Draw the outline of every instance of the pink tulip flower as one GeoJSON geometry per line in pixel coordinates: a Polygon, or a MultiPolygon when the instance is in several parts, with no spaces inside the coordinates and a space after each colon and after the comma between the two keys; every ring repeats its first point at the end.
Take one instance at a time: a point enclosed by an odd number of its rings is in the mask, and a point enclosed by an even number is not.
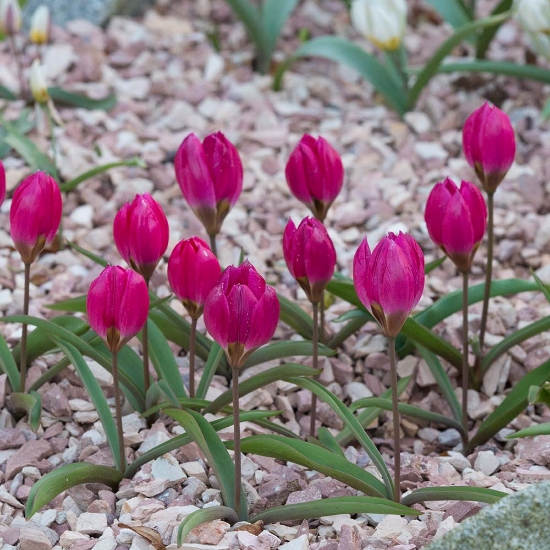
{"type": "Polygon", "coordinates": [[[126,203],[118,212],[114,219],[113,234],[115,243],[120,255],[133,269],[139,273],[148,281],[153,274],[168,245],[169,235],[169,228],[167,219],[161,207],[149,194],[136,195],[132,203],[126,203]]]}
{"type": "Polygon", "coordinates": [[[296,198],[308,206],[316,218],[322,222],[325,218],[328,210],[342,188],[344,179],[344,169],[340,156],[332,146],[322,137],[316,139],[306,133],[291,154],[287,163],[285,173],[288,185],[296,198]]]}
{"type": "Polygon", "coordinates": [[[192,318],[199,318],[202,314],[207,297],[220,278],[221,270],[218,260],[209,247],[203,240],[197,237],[193,237],[177,244],[169,258],[168,265],[168,278],[171,288],[182,303],[192,318]]]}
{"type": "Polygon", "coordinates": [[[19,252],[24,263],[30,265],[46,245],[51,243],[55,236],[60,225],[62,212],[62,200],[59,187],[53,178],[43,172],[38,171],[25,179],[21,183],[15,190],[10,211],[10,231],[15,247],[19,252]]]}
{"type": "Polygon", "coordinates": [[[463,149],[466,158],[471,167],[475,170],[484,190],[488,193],[494,193],[513,163],[516,147],[514,132],[509,118],[503,111],[486,101],[482,106],[475,110],[467,119],[463,128],[463,149]]]}
{"type": "Polygon", "coordinates": [[[6,180],[5,169],[3,164],[0,160],[0,206],[1,206],[5,199],[6,193],[6,180]]]}
{"type": "Polygon", "coordinates": [[[235,146],[220,132],[206,136],[202,144],[198,138],[193,134],[184,139],[177,152],[174,163],[177,180],[184,197],[195,214],[202,222],[209,236],[217,235],[226,216],[238,199],[242,190],[243,178],[243,170],[241,161],[235,146]]]}
{"type": "Polygon", "coordinates": [[[283,238],[283,249],[284,257],[290,272],[304,290],[311,303],[318,303],[322,301],[324,290],[331,279],[336,265],[336,252],[331,239],[322,223],[313,217],[305,217],[297,229],[291,219],[287,224],[283,238]]]}
{"type": "Polygon", "coordinates": [[[87,309],[90,326],[105,341],[111,353],[116,353],[133,337],[142,329],[147,319],[149,304],[149,298],[147,286],[143,277],[134,271],[117,266],[108,266],[102,272],[91,284],[87,296],[87,309]]]}
{"type": "Polygon", "coordinates": [[[252,352],[257,348],[270,341],[278,325],[280,306],[275,290],[266,284],[262,276],[258,274],[254,267],[247,260],[238,267],[229,266],[223,273],[218,283],[210,293],[204,307],[204,320],[207,330],[215,341],[225,350],[229,362],[232,367],[241,367],[252,352]]]}
{"type": "Polygon", "coordinates": [[[459,189],[451,179],[447,178],[442,182],[437,183],[429,195],[425,212],[425,219],[430,237],[449,257],[455,264],[460,272],[464,273],[470,270],[473,258],[485,233],[487,222],[487,208],[480,190],[473,184],[463,180],[459,189]]]}
{"type": "Polygon", "coordinates": [[[367,239],[362,242],[354,256],[353,273],[354,284],[358,297],[380,325],[385,335],[389,338],[396,337],[413,308],[419,303],[424,287],[424,259],[421,249],[412,236],[400,232],[398,236],[390,232],[387,236],[382,239],[371,253],[367,239]]]}

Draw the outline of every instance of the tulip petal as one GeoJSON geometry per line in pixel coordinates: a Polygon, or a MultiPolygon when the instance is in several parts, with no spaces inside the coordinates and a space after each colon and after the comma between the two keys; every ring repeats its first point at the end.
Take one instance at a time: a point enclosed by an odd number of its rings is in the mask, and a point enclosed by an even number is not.
{"type": "Polygon", "coordinates": [[[222,285],[216,285],[208,295],[204,308],[204,321],[207,331],[212,337],[223,349],[227,349],[228,344],[230,343],[229,336],[229,328],[232,321],[228,301],[225,295],[222,285]]]}
{"type": "Polygon", "coordinates": [[[371,306],[371,302],[367,293],[367,281],[369,276],[369,267],[371,256],[371,252],[366,237],[361,243],[354,256],[353,265],[353,281],[356,292],[360,300],[367,309],[367,310],[372,311],[371,306]]]}
{"type": "Polygon", "coordinates": [[[260,299],[254,308],[251,318],[251,329],[247,339],[244,343],[246,351],[259,347],[269,342],[274,334],[278,324],[280,312],[280,305],[275,291],[272,287],[267,286],[264,294],[260,299]]]}

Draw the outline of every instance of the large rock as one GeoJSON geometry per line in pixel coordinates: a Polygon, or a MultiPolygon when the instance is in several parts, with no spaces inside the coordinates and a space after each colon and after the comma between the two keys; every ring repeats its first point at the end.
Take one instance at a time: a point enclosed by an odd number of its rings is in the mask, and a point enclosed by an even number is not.
{"type": "Polygon", "coordinates": [[[550,481],[545,481],[531,486],[519,492],[502,499],[498,502],[483,509],[476,515],[465,520],[450,532],[427,546],[428,550],[462,550],[470,548],[477,548],[485,550],[517,549],[526,550],[539,550],[547,544],[542,541],[550,541],[550,523],[548,519],[548,510],[550,506],[550,481]]]}
{"type": "Polygon", "coordinates": [[[87,0],[83,1],[67,0],[28,0],[24,9],[24,18],[26,23],[30,22],[30,17],[36,8],[40,5],[45,4],[50,8],[52,16],[52,21],[55,25],[63,26],[68,22],[77,19],[85,19],[96,25],[103,25],[114,15],[138,15],[144,11],[147,6],[153,3],[153,0],[87,0]]]}

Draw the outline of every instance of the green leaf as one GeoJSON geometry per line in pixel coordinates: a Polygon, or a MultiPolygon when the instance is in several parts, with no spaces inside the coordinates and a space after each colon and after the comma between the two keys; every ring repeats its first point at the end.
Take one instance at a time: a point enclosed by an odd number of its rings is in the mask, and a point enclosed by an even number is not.
{"type": "Polygon", "coordinates": [[[122,474],[114,468],[110,467],[96,465],[89,463],[76,463],[61,466],[56,468],[44,476],[35,483],[30,491],[26,505],[25,513],[27,520],[31,517],[43,506],[48,503],[64,491],[74,486],[89,483],[102,483],[110,486],[115,490],[122,479],[122,474]]]}
{"type": "Polygon", "coordinates": [[[30,428],[35,432],[40,427],[42,410],[41,397],[36,391],[30,391],[25,393],[15,392],[11,394],[11,400],[13,405],[16,410],[27,412],[30,428]]]}
{"type": "Polygon", "coordinates": [[[479,427],[475,435],[470,442],[468,448],[468,453],[477,446],[486,442],[515,418],[528,406],[528,393],[531,386],[534,385],[540,386],[550,379],[550,361],[547,361],[532,371],[527,373],[512,389],[501,404],[485,419],[479,427]]]}
{"type": "Polygon", "coordinates": [[[56,311],[78,312],[82,313],[86,313],[86,295],[57,302],[53,304],[46,305],[47,308],[56,311]]]}
{"type": "MultiPolygon", "coordinates": [[[[353,317],[340,331],[339,331],[331,338],[327,344],[329,348],[335,349],[341,345],[349,337],[357,332],[369,319],[364,315],[353,317]]],[[[359,310],[354,310],[360,313],[365,313],[359,310]]]]}
{"type": "Polygon", "coordinates": [[[118,469],[123,468],[120,463],[118,433],[113,416],[108,405],[106,398],[100,386],[80,352],[72,345],[54,337],[57,344],[64,352],[77,371],[97,412],[105,433],[115,464],[118,469]]]}
{"type": "Polygon", "coordinates": [[[277,295],[280,305],[280,319],[300,335],[307,340],[311,340],[313,332],[313,321],[310,315],[309,315],[294,302],[279,294],[277,295]]]}
{"type": "Polygon", "coordinates": [[[373,86],[399,115],[403,115],[407,109],[407,98],[399,80],[395,79],[377,59],[352,42],[341,37],[335,36],[322,36],[313,39],[300,46],[284,63],[279,66],[274,78],[274,90],[280,89],[283,74],[297,59],[305,57],[322,57],[350,67],[355,70],[373,86]]]}
{"type": "MultiPolygon", "coordinates": [[[[185,433],[158,445],[137,458],[129,465],[128,465],[123,477],[131,479],[143,465],[167,453],[191,443],[193,439],[189,433],[185,433]]],[[[246,411],[240,413],[241,422],[250,421],[256,422],[259,419],[264,419],[274,415],[274,411],[246,411]]],[[[223,418],[212,421],[211,426],[216,432],[224,429],[233,425],[233,419],[231,415],[223,418]]]]}
{"type": "MultiPolygon", "coordinates": [[[[379,408],[374,409],[368,409],[364,411],[357,416],[357,421],[364,430],[384,411],[379,408]]],[[[337,440],[341,446],[345,446],[355,440],[354,435],[346,425],[336,437],[337,440]]],[[[404,392],[412,376],[408,376],[398,380],[398,396],[404,392]]],[[[382,393],[379,397],[386,399],[391,398],[391,387],[382,393]]]]}
{"type": "Polygon", "coordinates": [[[452,51],[463,40],[473,33],[479,30],[499,24],[504,21],[509,17],[510,13],[505,13],[494,16],[474,21],[463,25],[455,31],[453,35],[444,42],[421,70],[408,94],[408,100],[406,109],[411,110],[416,104],[422,91],[428,83],[439,70],[443,61],[452,51]]]}
{"type": "Polygon", "coordinates": [[[237,523],[239,520],[238,516],[232,508],[225,506],[215,506],[208,508],[203,508],[189,514],[181,523],[178,529],[177,540],[177,546],[181,547],[185,541],[186,538],[195,526],[219,519],[226,519],[231,524],[237,523]]]}
{"type": "MultiPolygon", "coordinates": [[[[402,415],[437,423],[445,425],[454,428],[464,434],[464,429],[460,423],[455,420],[444,415],[425,410],[410,404],[402,403],[398,404],[399,411],[402,415]]],[[[392,400],[374,397],[369,397],[360,399],[352,403],[349,408],[353,412],[361,408],[370,407],[377,407],[389,411],[393,411],[392,400]]]]}
{"type": "Polygon", "coordinates": [[[196,393],[196,398],[205,398],[208,389],[220,363],[224,357],[224,350],[215,342],[213,342],[212,346],[197,388],[196,393]]]}
{"type": "Polygon", "coordinates": [[[67,247],[74,250],[84,256],[93,261],[100,266],[106,267],[110,264],[105,260],[92,252],[85,249],[73,242],[67,241],[67,247]]]}
{"type": "Polygon", "coordinates": [[[82,94],[72,92],[56,87],[48,87],[48,93],[55,104],[92,110],[111,110],[116,104],[116,95],[113,93],[101,99],[94,99],[82,94]]]}
{"type": "MultiPolygon", "coordinates": [[[[297,439],[290,439],[275,435],[257,435],[241,440],[241,452],[270,457],[298,464],[343,482],[349,486],[361,491],[367,495],[384,498],[386,494],[386,489],[384,485],[379,479],[362,468],[350,462],[344,457],[316,445],[297,439]]],[[[228,441],[227,445],[233,449],[233,441],[228,441]]]]}
{"type": "Polygon", "coordinates": [[[251,39],[254,43],[257,49],[260,49],[264,39],[263,32],[263,27],[260,10],[255,5],[248,0],[226,0],[229,6],[245,27],[251,39]]]}
{"type": "Polygon", "coordinates": [[[528,392],[528,398],[529,404],[534,404],[541,403],[546,405],[550,407],[550,382],[546,382],[541,386],[537,386],[535,385],[531,386],[528,392]]]}
{"type": "Polygon", "coordinates": [[[425,273],[425,274],[429,274],[432,271],[438,267],[443,264],[447,257],[448,256],[444,255],[442,257],[426,264],[424,269],[425,273]]]}
{"type": "MultiPolygon", "coordinates": [[[[172,390],[165,380],[160,380],[151,384],[146,394],[146,411],[143,412],[141,416],[146,417],[164,408],[182,408],[182,406],[172,390]],[[163,401],[163,399],[167,399],[169,401],[163,401]],[[159,405],[158,410],[156,405],[159,405]]],[[[184,398],[186,402],[191,400],[184,398]]]]}
{"type": "Polygon", "coordinates": [[[543,108],[541,115],[544,120],[547,120],[550,116],[550,99],[548,99],[543,108]]]}
{"type": "MultiPolygon", "coordinates": [[[[239,382],[239,397],[242,397],[257,389],[264,387],[271,383],[278,381],[288,376],[313,376],[317,375],[322,371],[296,364],[287,364],[266,370],[247,379],[239,382]]],[[[224,407],[232,403],[232,389],[229,389],[216,398],[203,412],[203,414],[209,413],[214,414],[218,412],[224,407]]]]}
{"type": "Polygon", "coordinates": [[[158,374],[160,380],[164,380],[178,399],[187,397],[180,372],[172,351],[165,336],[153,321],[149,318],[148,324],[149,356],[158,374]]]}
{"type": "Polygon", "coordinates": [[[476,487],[462,486],[450,486],[448,487],[427,487],[414,490],[406,495],[401,500],[402,504],[408,506],[418,503],[430,501],[436,501],[453,500],[482,502],[491,504],[508,495],[506,493],[490,489],[476,487]]]}
{"type": "Polygon", "coordinates": [[[519,344],[532,337],[547,331],[550,329],[550,316],[547,316],[531,324],[513,332],[513,333],[506,337],[491,349],[482,360],[482,373],[485,373],[492,363],[514,346],[519,344]]]}
{"type": "Polygon", "coordinates": [[[383,498],[356,496],[358,497],[336,497],[296,504],[272,507],[250,518],[250,522],[262,521],[266,523],[275,523],[283,521],[292,521],[316,518],[336,514],[359,514],[363,513],[390,514],[408,516],[416,516],[421,515],[420,511],[412,509],[383,498]]]}
{"type": "MultiPolygon", "coordinates": [[[[274,360],[288,357],[305,356],[313,356],[313,346],[312,342],[302,341],[278,341],[262,347],[255,351],[243,365],[242,370],[274,360]]],[[[323,344],[319,344],[318,349],[319,356],[335,356],[335,351],[323,344]]]]}
{"type": "MultiPolygon", "coordinates": [[[[494,37],[504,22],[498,24],[485,29],[482,32],[478,38],[476,50],[476,58],[481,59],[484,57],[494,37]]],[[[497,6],[491,11],[491,15],[496,15],[511,10],[513,2],[513,0],[501,0],[497,6]]]]}
{"type": "Polygon", "coordinates": [[[16,363],[2,334],[0,334],[0,372],[6,374],[13,392],[19,388],[20,380],[20,374],[16,363]]]}
{"type": "Polygon", "coordinates": [[[457,29],[471,22],[472,19],[462,3],[458,0],[426,0],[426,3],[433,7],[441,16],[446,21],[456,29],[457,29]]]}
{"type": "Polygon", "coordinates": [[[317,381],[306,378],[288,377],[284,377],[286,381],[313,392],[322,400],[330,406],[342,420],[369,456],[380,473],[382,477],[386,490],[386,497],[391,498],[393,491],[393,481],[382,456],[372,441],[361,426],[355,417],[344,404],[334,395],[317,381]]]}
{"type": "Polygon", "coordinates": [[[119,167],[135,167],[146,168],[146,165],[142,159],[136,158],[127,160],[123,160],[110,163],[95,167],[59,186],[62,192],[66,192],[73,191],[81,183],[98,175],[108,171],[108,170],[119,167]]]}
{"type": "MultiPolygon", "coordinates": [[[[266,419],[254,419],[250,421],[255,424],[271,431],[277,434],[285,436],[286,438],[295,439],[300,439],[300,436],[288,429],[284,427],[284,425],[276,423],[266,419]]],[[[284,411],[271,411],[277,414],[280,414],[284,411]]],[[[241,421],[242,419],[242,413],[241,414],[241,421]]]]}
{"type": "Polygon", "coordinates": [[[10,101],[14,101],[18,99],[16,95],[10,90],[4,86],[0,86],[0,99],[2,99],[10,101]]]}
{"type": "Polygon", "coordinates": [[[335,436],[331,433],[329,429],[325,427],[320,427],[318,430],[318,438],[320,443],[327,449],[333,453],[345,459],[345,455],[339,443],[335,436]]]}
{"type": "Polygon", "coordinates": [[[418,346],[417,349],[426,362],[439,387],[440,390],[450,407],[455,420],[460,422],[462,417],[462,408],[457,398],[452,384],[439,359],[431,352],[422,346],[418,346]]]}
{"type": "Polygon", "coordinates": [[[539,435],[550,435],[550,422],[538,424],[523,429],[513,434],[507,436],[506,439],[514,439],[526,437],[535,437],[539,435]]]}
{"type": "Polygon", "coordinates": [[[465,72],[469,73],[474,72],[483,72],[487,73],[511,76],[522,79],[528,79],[545,83],[550,83],[550,75],[548,70],[544,68],[531,65],[522,65],[511,62],[484,60],[476,60],[474,61],[445,63],[438,68],[438,73],[442,73],[465,72]]]}
{"type": "MultiPolygon", "coordinates": [[[[194,411],[185,411],[174,409],[169,409],[164,412],[178,422],[194,440],[204,454],[207,460],[209,465],[213,470],[220,487],[223,500],[226,505],[230,505],[235,502],[235,494],[234,490],[235,480],[235,475],[234,466],[230,456],[223,443],[210,423],[202,416],[194,411]]],[[[242,520],[247,519],[247,509],[243,491],[241,495],[240,510],[236,511],[242,520]]]]}

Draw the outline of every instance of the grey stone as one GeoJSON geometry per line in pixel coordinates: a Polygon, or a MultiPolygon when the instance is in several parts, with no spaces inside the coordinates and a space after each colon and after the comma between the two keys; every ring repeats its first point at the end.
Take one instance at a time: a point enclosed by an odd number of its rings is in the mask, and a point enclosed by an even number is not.
{"type": "Polygon", "coordinates": [[[59,26],[64,26],[68,22],[77,19],[84,19],[96,25],[103,25],[114,15],[137,15],[143,12],[147,6],[151,4],[151,0],[87,0],[86,2],[70,0],[28,0],[23,11],[24,20],[27,25],[33,13],[38,6],[45,4],[50,8],[52,20],[52,23],[59,26]]]}
{"type": "Polygon", "coordinates": [[[534,484],[515,494],[505,497],[498,502],[485,508],[473,517],[468,518],[450,532],[428,546],[428,550],[462,550],[466,548],[483,548],[483,550],[498,550],[505,548],[527,550],[540,550],[541,542],[550,540],[550,524],[547,517],[547,512],[550,505],[550,480],[538,484],[534,484]]]}

